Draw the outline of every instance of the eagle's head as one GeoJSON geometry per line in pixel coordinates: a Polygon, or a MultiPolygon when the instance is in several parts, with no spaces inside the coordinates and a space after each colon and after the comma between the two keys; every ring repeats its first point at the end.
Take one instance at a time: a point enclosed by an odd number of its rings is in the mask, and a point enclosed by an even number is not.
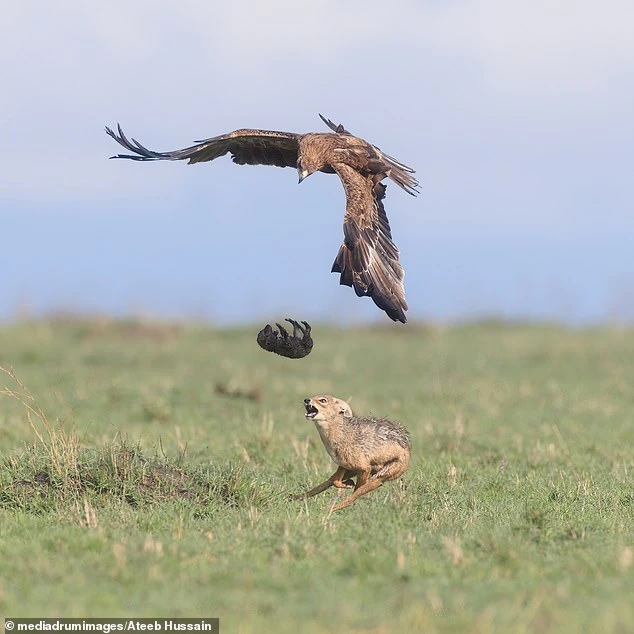
{"type": "Polygon", "coordinates": [[[298,183],[301,183],[306,177],[310,175],[310,172],[305,168],[303,166],[299,160],[297,164],[298,176],[298,183]]]}
{"type": "Polygon", "coordinates": [[[304,140],[300,145],[300,151],[297,163],[298,174],[300,183],[311,174],[324,168],[326,164],[323,148],[309,138],[304,140]]]}
{"type": "Polygon", "coordinates": [[[303,180],[316,171],[317,171],[323,167],[318,161],[311,161],[309,157],[300,157],[297,162],[297,166],[299,181],[300,184],[303,180]]]}

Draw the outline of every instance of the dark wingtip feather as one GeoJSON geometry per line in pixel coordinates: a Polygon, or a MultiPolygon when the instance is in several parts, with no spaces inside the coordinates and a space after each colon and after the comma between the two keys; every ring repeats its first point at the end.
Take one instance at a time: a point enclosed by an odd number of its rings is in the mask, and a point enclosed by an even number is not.
{"type": "Polygon", "coordinates": [[[403,324],[407,323],[407,319],[404,313],[400,310],[396,311],[385,311],[388,315],[393,321],[403,323],[403,324]]]}
{"type": "Polygon", "coordinates": [[[119,144],[126,149],[134,153],[133,155],[123,154],[114,155],[108,158],[126,159],[140,161],[145,161],[156,160],[160,158],[166,158],[158,153],[150,151],[134,139],[128,139],[122,129],[120,123],[117,123],[117,133],[107,126],[105,128],[105,132],[119,144]]]}
{"type": "Polygon", "coordinates": [[[328,127],[332,130],[335,131],[337,126],[329,119],[325,117],[320,113],[318,113],[318,114],[321,119],[326,125],[328,127]]]}
{"type": "Polygon", "coordinates": [[[323,116],[322,114],[318,113],[323,122],[334,132],[336,133],[350,135],[351,133],[344,128],[343,124],[335,124],[329,119],[323,116]]]}

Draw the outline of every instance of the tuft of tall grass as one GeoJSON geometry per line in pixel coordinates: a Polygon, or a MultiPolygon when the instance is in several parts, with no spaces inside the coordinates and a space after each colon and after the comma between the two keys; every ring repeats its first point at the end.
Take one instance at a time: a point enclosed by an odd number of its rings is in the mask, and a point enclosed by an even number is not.
{"type": "Polygon", "coordinates": [[[52,485],[62,487],[70,491],[76,491],[79,480],[78,460],[79,446],[79,440],[74,430],[66,430],[58,419],[55,424],[51,424],[35,398],[26,386],[16,375],[13,369],[8,369],[0,366],[0,371],[9,378],[10,383],[0,388],[0,395],[17,400],[23,407],[29,424],[35,435],[33,446],[33,453],[43,452],[46,456],[49,467],[47,476],[52,485]]]}
{"type": "Polygon", "coordinates": [[[139,444],[131,444],[123,434],[117,433],[111,441],[96,447],[82,447],[75,429],[67,430],[61,421],[50,422],[34,396],[12,369],[0,368],[13,384],[0,388],[0,395],[17,400],[23,407],[35,439],[21,454],[5,456],[1,474],[0,507],[7,509],[19,509],[39,514],[54,509],[80,513],[82,525],[95,526],[97,522],[93,505],[103,504],[105,498],[123,503],[132,508],[179,500],[194,504],[202,516],[215,504],[236,508],[266,505],[266,501],[279,495],[257,479],[247,465],[229,463],[204,467],[187,465],[183,451],[173,459],[164,454],[146,455],[139,444]]]}

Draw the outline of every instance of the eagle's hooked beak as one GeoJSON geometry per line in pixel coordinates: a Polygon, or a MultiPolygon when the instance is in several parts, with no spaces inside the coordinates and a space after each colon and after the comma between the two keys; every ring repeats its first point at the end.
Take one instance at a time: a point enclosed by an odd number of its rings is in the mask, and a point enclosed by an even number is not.
{"type": "Polygon", "coordinates": [[[298,183],[300,183],[309,175],[308,171],[299,167],[298,168],[298,174],[299,178],[298,183]]]}

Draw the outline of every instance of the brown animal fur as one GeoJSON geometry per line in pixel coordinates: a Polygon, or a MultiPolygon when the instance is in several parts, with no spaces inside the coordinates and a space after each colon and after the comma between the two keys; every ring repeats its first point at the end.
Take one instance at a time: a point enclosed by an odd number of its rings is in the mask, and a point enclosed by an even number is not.
{"type": "Polygon", "coordinates": [[[296,498],[312,497],[332,486],[339,488],[349,488],[353,485],[350,478],[357,477],[353,493],[338,504],[333,505],[332,510],[340,510],[352,504],[357,498],[374,490],[387,481],[396,479],[402,476],[408,468],[411,446],[408,432],[402,425],[388,420],[354,416],[350,407],[345,401],[329,395],[317,395],[304,400],[306,411],[306,419],[313,420],[328,453],[338,466],[334,474],[324,482],[296,498]]]}

